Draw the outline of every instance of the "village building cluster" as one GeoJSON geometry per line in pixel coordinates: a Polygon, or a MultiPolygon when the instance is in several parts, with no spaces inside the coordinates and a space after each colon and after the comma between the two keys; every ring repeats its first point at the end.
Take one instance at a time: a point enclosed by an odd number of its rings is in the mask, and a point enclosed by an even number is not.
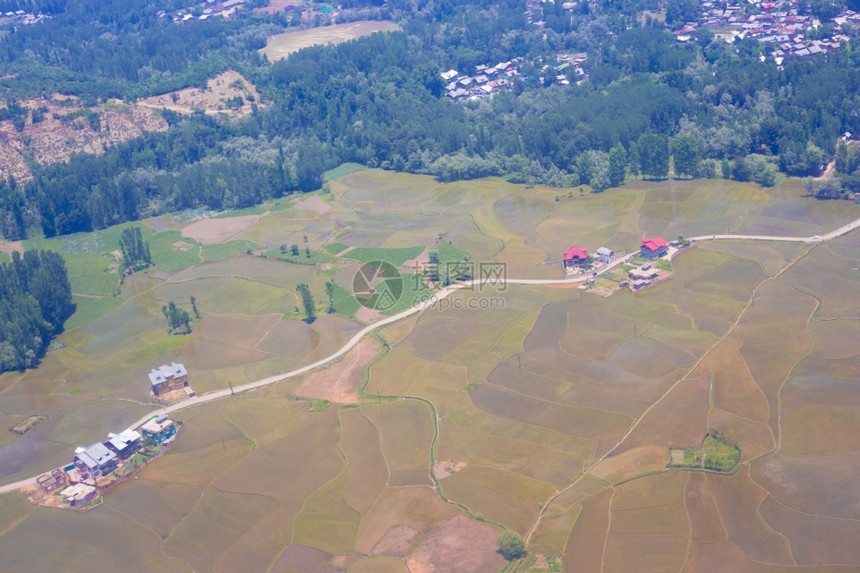
{"type": "Polygon", "coordinates": [[[510,88],[512,77],[519,75],[518,65],[522,62],[522,57],[511,61],[499,63],[493,66],[481,65],[477,66],[474,75],[462,74],[458,71],[453,69],[440,74],[443,80],[447,82],[444,92],[453,102],[465,99],[481,99],[489,97],[500,90],[510,88]]]}
{"type": "Polygon", "coordinates": [[[486,99],[501,91],[511,89],[514,78],[518,77],[523,81],[536,80],[543,84],[547,77],[553,77],[553,83],[561,85],[569,85],[572,78],[578,85],[587,76],[582,66],[587,57],[586,53],[563,53],[556,56],[557,65],[546,64],[539,70],[542,75],[530,77],[522,75],[523,58],[515,58],[510,61],[491,65],[477,65],[473,75],[462,73],[454,68],[440,74],[445,83],[444,94],[453,101],[486,99]]]}
{"type": "MultiPolygon", "coordinates": [[[[31,498],[36,503],[61,507],[79,507],[88,506],[98,498],[99,492],[118,482],[112,476],[120,471],[120,480],[134,472],[153,456],[171,445],[177,432],[178,424],[164,414],[152,417],[136,427],[126,429],[119,433],[109,433],[106,440],[97,442],[85,447],[77,447],[71,464],[39,476],[36,480],[36,490],[31,498]],[[143,458],[134,459],[139,452],[144,454],[143,458]]],[[[169,396],[177,392],[193,395],[188,384],[188,376],[184,365],[175,362],[152,370],[149,375],[151,394],[155,397],[169,396]]]]}
{"type": "Polygon", "coordinates": [[[860,15],[849,10],[832,19],[833,33],[827,37],[813,37],[820,35],[810,33],[822,25],[821,21],[813,16],[799,13],[796,0],[791,2],[789,10],[787,3],[756,0],[741,3],[736,0],[725,2],[708,1],[702,3],[703,13],[697,21],[688,23],[673,32],[677,40],[683,42],[689,41],[696,30],[705,28],[715,30],[715,35],[732,44],[746,38],[752,38],[770,46],[770,54],[778,66],[782,65],[786,57],[792,56],[799,57],[810,56],[835,50],[851,38],[844,29],[848,24],[860,25],[860,15]]]}
{"type": "MultiPolygon", "coordinates": [[[[43,505],[76,508],[87,506],[97,499],[101,490],[108,488],[118,482],[109,477],[125,466],[143,447],[146,441],[159,446],[169,446],[176,433],[176,423],[163,414],[152,418],[136,428],[128,428],[118,434],[109,433],[106,440],[94,443],[87,447],[78,447],[70,465],[55,469],[38,477],[36,481],[36,490],[30,500],[43,505]]],[[[130,472],[143,465],[131,462],[130,472]]]]}
{"type": "MultiPolygon", "coordinates": [[[[194,7],[179,10],[170,16],[174,23],[183,24],[191,20],[206,20],[213,17],[221,17],[228,18],[233,15],[236,11],[241,10],[246,0],[206,0],[202,8],[199,5],[194,7]]],[[[168,13],[162,10],[157,13],[158,18],[168,18],[168,13]]]]}
{"type": "Polygon", "coordinates": [[[19,9],[14,11],[0,12],[0,25],[4,25],[12,23],[24,25],[31,25],[36,24],[52,17],[51,16],[40,12],[34,13],[28,12],[22,9],[19,9]]]}
{"type": "Polygon", "coordinates": [[[580,274],[592,273],[585,281],[585,285],[578,287],[582,290],[589,290],[596,282],[597,271],[609,264],[625,263],[621,273],[604,274],[604,278],[616,284],[610,288],[603,289],[604,296],[608,296],[620,288],[628,288],[632,291],[637,291],[650,286],[654,283],[671,277],[672,271],[659,268],[654,261],[669,256],[676,250],[682,250],[688,245],[679,241],[668,242],[661,237],[648,238],[643,236],[638,251],[630,255],[623,252],[616,252],[604,246],[599,247],[592,256],[586,248],[574,245],[565,250],[562,255],[562,269],[565,277],[580,274]]]}

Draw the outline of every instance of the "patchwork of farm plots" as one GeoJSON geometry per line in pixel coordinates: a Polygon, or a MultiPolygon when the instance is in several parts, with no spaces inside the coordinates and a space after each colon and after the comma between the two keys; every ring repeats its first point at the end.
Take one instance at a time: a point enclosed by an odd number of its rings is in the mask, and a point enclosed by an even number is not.
{"type": "MultiPolygon", "coordinates": [[[[646,291],[599,297],[571,286],[496,284],[451,295],[451,300],[381,329],[327,369],[175,413],[186,425],[171,452],[104,496],[103,506],[81,515],[32,507],[15,494],[0,499],[0,552],[9,571],[46,569],[54,562],[44,543],[70,548],[63,566],[86,564],[100,570],[165,571],[496,571],[504,564],[495,542],[502,527],[524,536],[530,553],[520,572],[549,560],[571,571],[766,570],[817,565],[860,567],[860,524],[857,433],[860,428],[858,267],[860,235],[855,231],[819,246],[733,240],[703,242],[672,260],[673,278],[646,291]],[[692,460],[711,430],[737,445],[727,472],[709,471],[692,460]],[[670,467],[670,452],[693,452],[686,467],[670,467]],[[482,298],[498,300],[494,307],[468,304],[482,298]]],[[[147,371],[173,359],[184,363],[197,393],[236,386],[315,362],[337,351],[366,323],[406,308],[435,288],[423,273],[434,250],[442,261],[505,264],[507,278],[562,279],[561,252],[571,244],[633,252],[642,237],[739,233],[809,236],[860,217],[852,204],[811,201],[794,182],[768,190],[725,181],[638,183],[585,197],[489,179],[443,185],[427,177],[348,169],[328,183],[329,192],[281,199],[253,210],[203,219],[165,216],[142,223],[155,268],[120,279],[115,252],[121,227],[74,237],[32,240],[31,246],[58,250],[67,260],[78,309],[60,338],[65,347],[50,353],[36,370],[0,376],[0,417],[11,425],[33,414],[48,416],[25,434],[0,440],[0,476],[5,484],[66,463],[74,450],[157,409],[148,397],[147,371]],[[366,309],[352,296],[356,272],[381,260],[399,273],[403,294],[393,307],[366,309]],[[187,336],[168,336],[161,307],[171,300],[188,309],[193,295],[201,315],[187,336]],[[317,320],[305,321],[298,285],[307,284],[316,301],[317,320]]]]}

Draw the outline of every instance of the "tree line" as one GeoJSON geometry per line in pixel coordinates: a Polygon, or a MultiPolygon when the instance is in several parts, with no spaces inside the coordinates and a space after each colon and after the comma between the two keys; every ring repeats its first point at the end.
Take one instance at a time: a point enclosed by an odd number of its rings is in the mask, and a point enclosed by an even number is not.
{"type": "Polygon", "coordinates": [[[13,252],[11,262],[0,265],[0,372],[30,368],[37,365],[54,336],[62,331],[65,320],[73,314],[75,307],[64,259],[53,251],[29,250],[22,255],[17,251],[13,252]]]}

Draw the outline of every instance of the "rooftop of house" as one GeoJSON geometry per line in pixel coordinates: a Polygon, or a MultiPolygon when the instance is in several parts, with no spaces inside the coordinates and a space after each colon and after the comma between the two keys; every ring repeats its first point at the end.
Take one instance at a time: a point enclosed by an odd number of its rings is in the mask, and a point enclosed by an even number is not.
{"type": "Polygon", "coordinates": [[[661,237],[657,237],[649,239],[643,237],[641,247],[645,248],[652,251],[656,251],[660,248],[667,246],[667,242],[661,237]]]}
{"type": "Polygon", "coordinates": [[[166,419],[159,421],[159,419],[150,419],[140,428],[143,430],[152,433],[157,434],[169,427],[173,425],[173,421],[169,419],[166,419]]]}
{"type": "Polygon", "coordinates": [[[152,387],[177,377],[187,375],[187,372],[183,364],[174,362],[170,365],[163,365],[156,369],[154,369],[149,373],[149,377],[152,387]]]}
{"type": "Polygon", "coordinates": [[[62,496],[68,499],[78,499],[86,496],[93,492],[96,488],[90,485],[82,483],[78,483],[62,490],[61,495],[62,496]]]}
{"type": "Polygon", "coordinates": [[[587,249],[576,246],[572,246],[563,252],[563,260],[584,259],[588,257],[587,249]]]}

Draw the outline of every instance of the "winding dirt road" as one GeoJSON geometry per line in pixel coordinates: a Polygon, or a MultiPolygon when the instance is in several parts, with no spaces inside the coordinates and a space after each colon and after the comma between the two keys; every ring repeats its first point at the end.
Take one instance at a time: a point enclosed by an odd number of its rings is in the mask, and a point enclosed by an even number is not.
{"type": "MultiPolygon", "coordinates": [[[[272,376],[228,389],[216,390],[152,412],[133,423],[130,427],[137,427],[157,414],[169,414],[199,405],[229,397],[233,394],[246,392],[274,384],[310,372],[315,369],[325,367],[342,356],[355,346],[363,337],[377,329],[426,310],[457,291],[477,286],[474,280],[469,282],[453,284],[433,294],[430,298],[399,313],[366,326],[352,337],[346,344],[333,354],[321,360],[289,372],[272,376]]],[[[802,237],[719,234],[690,237],[691,242],[711,240],[749,240],[801,242],[809,244],[816,244],[836,238],[860,227],[860,219],[858,219],[822,236],[802,237]]],[[[587,274],[568,279],[528,279],[506,278],[506,284],[537,285],[556,285],[581,283],[591,276],[587,274]]],[[[0,495],[14,491],[35,484],[36,476],[0,486],[0,495]]],[[[637,255],[639,251],[634,251],[601,269],[598,274],[603,274],[637,255]]]]}

